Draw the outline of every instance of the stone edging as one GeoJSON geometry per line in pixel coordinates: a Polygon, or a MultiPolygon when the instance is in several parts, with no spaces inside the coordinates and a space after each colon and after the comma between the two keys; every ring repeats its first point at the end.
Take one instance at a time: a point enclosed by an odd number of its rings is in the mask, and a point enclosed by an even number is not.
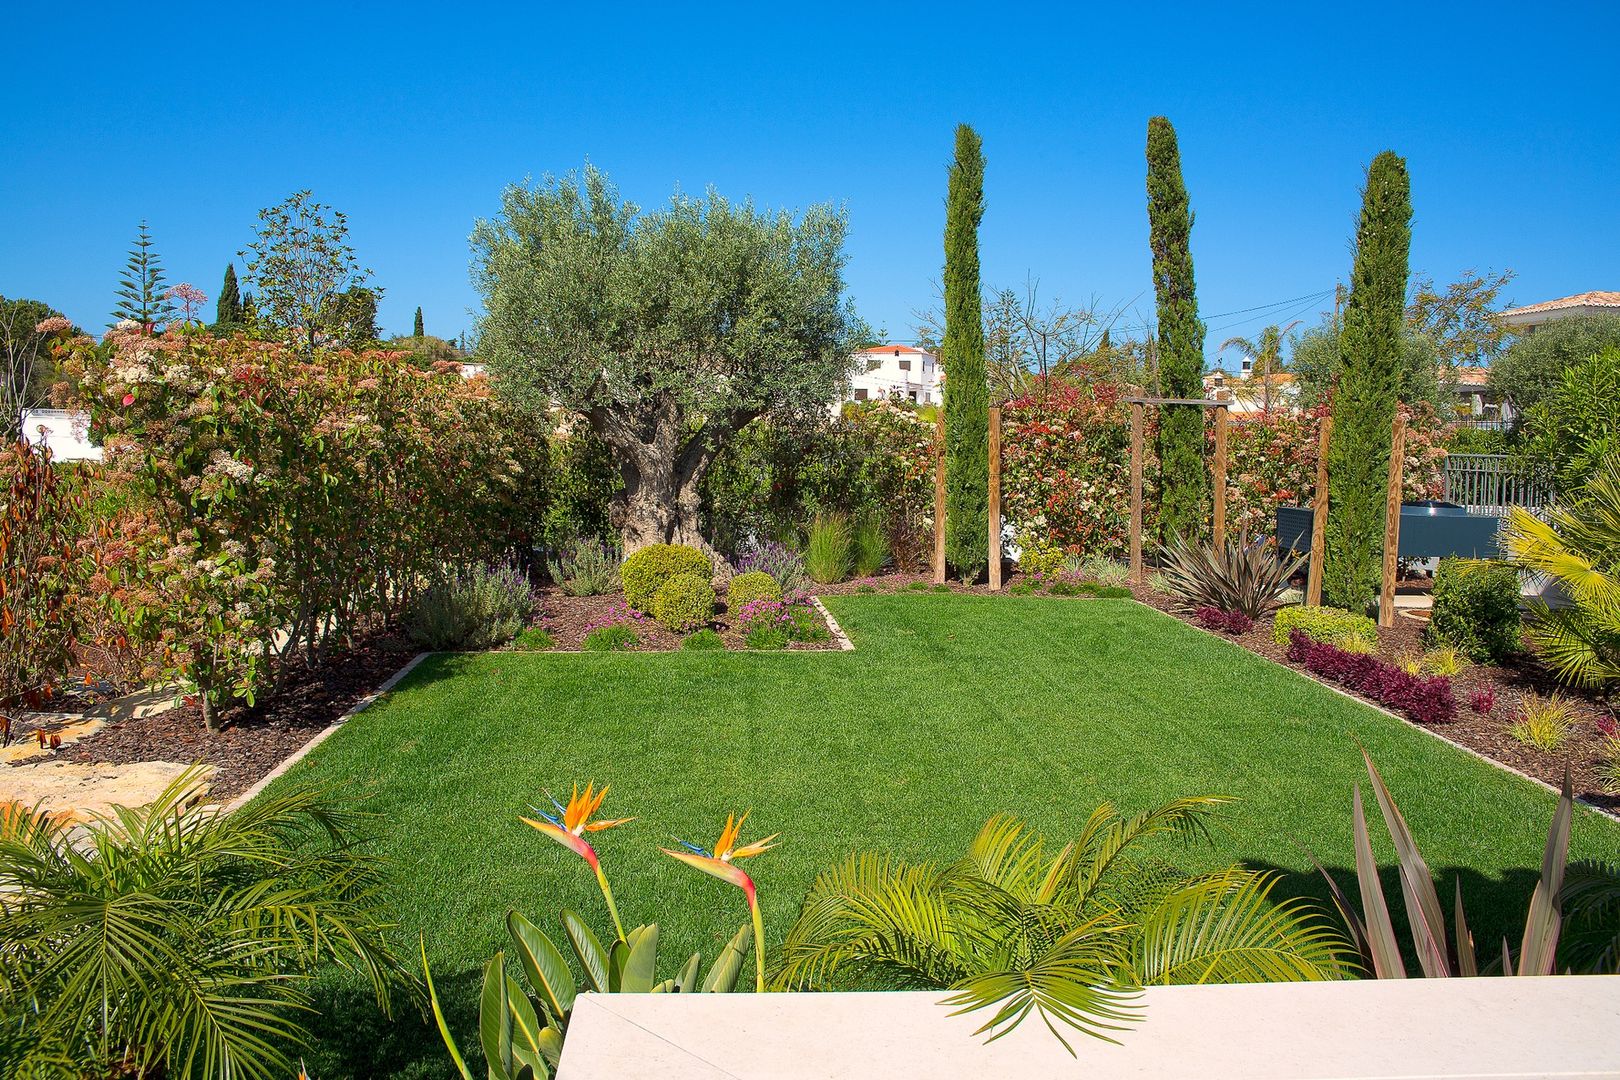
{"type": "Polygon", "coordinates": [[[343,725],[386,695],[421,663],[433,654],[423,651],[415,656],[381,685],[377,690],[365,696],[331,724],[322,730],[253,785],[226,804],[222,811],[227,813],[236,810],[260,794],[274,781],[279,778],[330,737],[343,725]]]}
{"type": "Polygon", "coordinates": [[[852,651],[856,648],[854,644],[825,606],[819,596],[811,595],[810,599],[813,605],[822,614],[830,632],[842,651],[852,651]]]}
{"type": "MultiPolygon", "coordinates": [[[[1384,715],[1441,743],[1542,788],[1556,796],[1561,796],[1561,790],[1549,783],[1469,747],[1449,739],[1441,734],[1331,683],[1260,653],[1251,650],[1223,635],[1178,618],[1133,597],[1131,602],[1200,633],[1206,634],[1248,655],[1288,671],[1330,691],[1384,715]]],[[[1619,816],[1577,795],[1573,801],[1594,813],[1611,819],[1619,816]]]]}

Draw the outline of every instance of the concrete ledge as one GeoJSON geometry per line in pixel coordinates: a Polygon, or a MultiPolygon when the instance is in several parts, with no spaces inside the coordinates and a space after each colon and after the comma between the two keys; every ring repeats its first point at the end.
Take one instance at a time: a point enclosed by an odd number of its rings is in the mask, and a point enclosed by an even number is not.
{"type": "Polygon", "coordinates": [[[952,1017],[939,992],[730,995],[582,995],[574,1008],[558,1080],[608,1080],[655,1076],[663,1080],[822,1080],[851,1077],[915,1080],[967,1076],[988,1080],[1056,1077],[1097,1078],[1198,1077],[1207,1080],[1364,1080],[1620,1076],[1620,1041],[1613,1026],[1620,1015],[1620,976],[1533,978],[1424,979],[1330,983],[1155,987],[1145,992],[1143,1020],[1112,1044],[1064,1032],[1078,1056],[1072,1058],[1034,1015],[1007,1037],[987,1045],[972,1033],[988,1015],[952,1017]]]}

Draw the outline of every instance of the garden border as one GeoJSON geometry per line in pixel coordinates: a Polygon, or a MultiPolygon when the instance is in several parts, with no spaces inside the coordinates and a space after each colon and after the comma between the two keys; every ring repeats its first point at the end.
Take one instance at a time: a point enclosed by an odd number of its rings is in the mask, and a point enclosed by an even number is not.
{"type": "MultiPolygon", "coordinates": [[[[1324,688],[1376,711],[1466,754],[1542,788],[1556,796],[1561,796],[1561,790],[1551,784],[1467,746],[1462,745],[1427,727],[1322,679],[1309,672],[1298,669],[1265,655],[1246,648],[1222,634],[1203,628],[1133,597],[1132,602],[1199,633],[1203,633],[1249,655],[1288,671],[1324,688]]],[[[1594,813],[1612,819],[1620,819],[1620,813],[1612,812],[1589,801],[1584,796],[1574,796],[1573,801],[1594,813]]]]}
{"type": "Polygon", "coordinates": [[[351,720],[390,692],[419,665],[434,653],[420,652],[386,680],[378,688],[361,699],[330,724],[252,785],[223,806],[223,812],[228,813],[240,808],[259,795],[274,781],[278,779],[351,720]]]}

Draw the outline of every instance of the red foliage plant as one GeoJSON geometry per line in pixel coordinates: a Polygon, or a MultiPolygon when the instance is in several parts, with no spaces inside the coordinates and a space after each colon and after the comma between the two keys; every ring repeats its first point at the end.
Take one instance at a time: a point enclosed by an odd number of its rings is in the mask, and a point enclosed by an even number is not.
{"type": "Polygon", "coordinates": [[[1297,629],[1290,633],[1287,657],[1292,662],[1299,663],[1313,673],[1336,681],[1392,710],[1401,712],[1416,723],[1425,724],[1445,723],[1455,720],[1458,711],[1450,679],[1444,676],[1427,677],[1410,673],[1373,655],[1347,652],[1329,643],[1315,641],[1297,629]]]}
{"type": "Polygon", "coordinates": [[[1494,710],[1496,703],[1495,687],[1487,686],[1473,692],[1470,696],[1469,705],[1472,711],[1481,715],[1488,715],[1494,710]]]}
{"type": "Polygon", "coordinates": [[[1215,632],[1222,632],[1236,636],[1246,633],[1254,626],[1254,619],[1240,611],[1229,611],[1205,604],[1194,611],[1194,619],[1202,628],[1215,632]]]}

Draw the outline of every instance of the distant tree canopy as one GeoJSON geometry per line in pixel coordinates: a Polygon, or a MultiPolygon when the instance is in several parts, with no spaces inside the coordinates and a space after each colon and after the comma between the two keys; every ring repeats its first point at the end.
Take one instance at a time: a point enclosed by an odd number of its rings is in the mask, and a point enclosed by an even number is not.
{"type": "Polygon", "coordinates": [[[624,481],[624,501],[616,515],[625,551],[672,540],[711,550],[700,533],[701,482],[724,444],[757,415],[811,414],[826,409],[847,377],[850,354],[865,331],[843,298],[845,215],[828,207],[814,206],[798,218],[729,201],[713,191],[697,198],[678,194],[661,210],[644,212],[620,198],[605,175],[588,164],[583,173],[506,189],[499,216],[478,222],[474,232],[474,281],[485,302],[476,355],[488,364],[501,390],[532,410],[538,424],[554,403],[580,416],[611,446],[624,481]]]}
{"type": "Polygon", "coordinates": [[[115,321],[127,320],[135,322],[152,332],[168,322],[175,315],[175,306],[166,295],[165,278],[161,259],[154,247],[146,220],[141,220],[136,239],[127,257],[125,269],[120,275],[116,294],[118,301],[112,314],[115,321]]]}
{"type": "Polygon", "coordinates": [[[1430,276],[1417,276],[1405,311],[1408,327],[1432,340],[1439,365],[1446,369],[1475,365],[1489,365],[1514,335],[1494,318],[1499,311],[1501,290],[1515,277],[1511,270],[1482,274],[1468,269],[1454,282],[1441,289],[1430,276]]]}
{"type": "Polygon", "coordinates": [[[1517,337],[1494,362],[1489,378],[1490,385],[1501,398],[1511,402],[1517,414],[1516,424],[1522,425],[1528,413],[1562,384],[1564,373],[1573,365],[1605,350],[1620,346],[1620,313],[1565,318],[1544,324],[1530,333],[1517,337]]]}
{"type": "MultiPolygon", "coordinates": [[[[1325,323],[1294,335],[1289,368],[1299,389],[1301,405],[1308,408],[1319,404],[1325,399],[1342,368],[1341,336],[1332,323],[1325,323]]],[[[1444,413],[1439,375],[1440,366],[1434,341],[1425,334],[1406,327],[1399,334],[1398,379],[1397,395],[1401,402],[1428,402],[1444,413]]]]}
{"type": "Polygon", "coordinates": [[[255,239],[239,254],[246,259],[246,275],[256,292],[252,300],[251,315],[268,329],[313,347],[321,340],[335,339],[347,345],[376,339],[376,306],[384,290],[366,284],[371,272],[361,267],[348,240],[347,218],[343,213],[315,200],[310,190],[296,192],[277,205],[260,211],[255,239]]]}
{"type": "Polygon", "coordinates": [[[18,421],[22,410],[47,405],[51,387],[58,377],[58,369],[51,352],[51,343],[57,332],[48,327],[42,331],[39,326],[47,320],[56,320],[68,329],[61,313],[43,302],[30,299],[10,299],[0,296],[0,361],[4,366],[0,388],[0,433],[13,438],[19,433],[18,421]]]}

